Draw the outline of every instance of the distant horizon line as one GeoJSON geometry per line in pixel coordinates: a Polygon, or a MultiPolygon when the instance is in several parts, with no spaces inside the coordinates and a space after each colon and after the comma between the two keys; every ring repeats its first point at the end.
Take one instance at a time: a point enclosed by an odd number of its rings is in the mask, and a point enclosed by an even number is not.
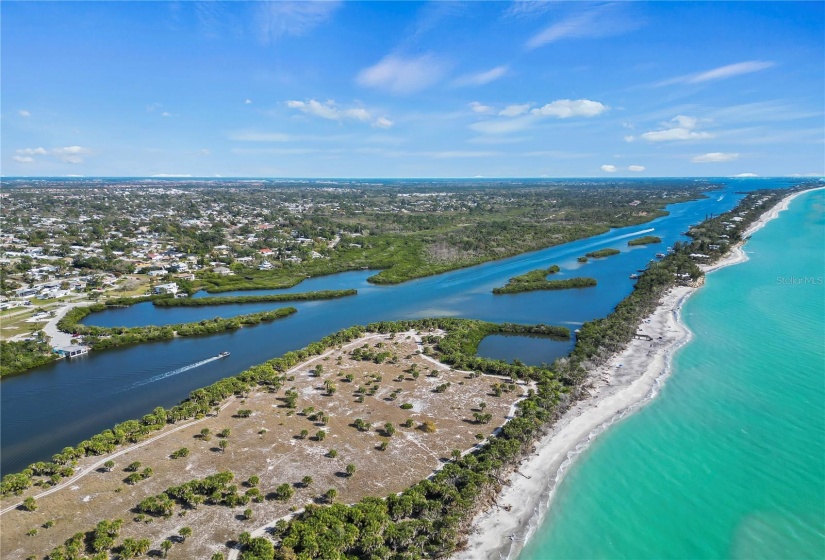
{"type": "Polygon", "coordinates": [[[504,177],[482,176],[450,177],[421,176],[417,177],[287,177],[267,176],[219,176],[179,175],[165,174],[161,175],[36,175],[29,176],[23,175],[0,175],[0,180],[13,179],[136,179],[181,180],[191,179],[204,180],[232,180],[236,179],[251,180],[308,181],[332,181],[351,180],[364,181],[387,180],[408,181],[427,180],[586,180],[635,179],[639,180],[662,179],[775,179],[779,178],[790,179],[806,179],[825,178],[825,174],[787,175],[767,175],[763,176],[751,174],[702,176],[681,175],[661,176],[616,175],[610,177],[600,176],[559,176],[555,177],[545,176],[504,177]]]}

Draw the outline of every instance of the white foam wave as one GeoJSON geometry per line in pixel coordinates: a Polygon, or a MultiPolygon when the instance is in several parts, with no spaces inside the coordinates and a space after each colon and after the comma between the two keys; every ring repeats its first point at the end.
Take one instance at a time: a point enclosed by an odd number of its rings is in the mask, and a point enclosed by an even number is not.
{"type": "Polygon", "coordinates": [[[217,355],[210,358],[169,371],[152,377],[134,384],[126,390],[128,390],[156,382],[182,373],[220,359],[217,355]]]}

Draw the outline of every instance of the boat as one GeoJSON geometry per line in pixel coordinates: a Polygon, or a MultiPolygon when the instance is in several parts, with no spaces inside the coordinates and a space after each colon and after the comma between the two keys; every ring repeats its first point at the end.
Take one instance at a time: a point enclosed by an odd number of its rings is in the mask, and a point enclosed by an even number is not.
{"type": "Polygon", "coordinates": [[[629,278],[632,279],[638,279],[640,276],[638,274],[632,273],[634,274],[630,274],[629,278]]]}
{"type": "Polygon", "coordinates": [[[217,355],[218,358],[224,358],[230,355],[230,352],[226,351],[224,351],[217,355]]]}
{"type": "Polygon", "coordinates": [[[664,258],[665,256],[665,254],[663,253],[656,253],[656,258],[664,258]]]}

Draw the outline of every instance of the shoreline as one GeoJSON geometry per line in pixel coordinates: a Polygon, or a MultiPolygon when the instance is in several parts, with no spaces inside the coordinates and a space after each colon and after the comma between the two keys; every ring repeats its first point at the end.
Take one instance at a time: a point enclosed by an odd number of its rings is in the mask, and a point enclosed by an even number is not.
{"type": "MultiPolygon", "coordinates": [[[[634,339],[625,349],[591,372],[585,389],[590,395],[579,400],[564,413],[545,436],[536,443],[534,450],[510,475],[492,507],[478,514],[473,521],[466,547],[451,556],[452,560],[473,560],[483,558],[493,560],[516,558],[546,517],[555,492],[571,465],[596,437],[615,423],[636,411],[654,398],[671,372],[673,355],[692,339],[692,333],[681,320],[681,310],[686,300],[700,287],[677,286],[667,291],[654,312],[640,323],[636,331],[653,336],[652,341],[634,339]]],[[[734,247],[715,264],[701,267],[706,274],[747,261],[748,257],[743,248],[749,237],[788,208],[792,200],[804,193],[825,189],[820,187],[789,194],[760,216],[744,233],[744,241],[734,247]]]]}

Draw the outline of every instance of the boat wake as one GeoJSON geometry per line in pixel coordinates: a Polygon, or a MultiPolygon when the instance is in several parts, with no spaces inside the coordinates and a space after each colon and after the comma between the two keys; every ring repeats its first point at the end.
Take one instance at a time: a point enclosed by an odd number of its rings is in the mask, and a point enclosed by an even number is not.
{"type": "Polygon", "coordinates": [[[157,375],[145,380],[136,383],[123,391],[126,391],[162,380],[179,374],[201,366],[214,361],[220,360],[223,356],[215,356],[210,358],[191,364],[157,375]]]}

